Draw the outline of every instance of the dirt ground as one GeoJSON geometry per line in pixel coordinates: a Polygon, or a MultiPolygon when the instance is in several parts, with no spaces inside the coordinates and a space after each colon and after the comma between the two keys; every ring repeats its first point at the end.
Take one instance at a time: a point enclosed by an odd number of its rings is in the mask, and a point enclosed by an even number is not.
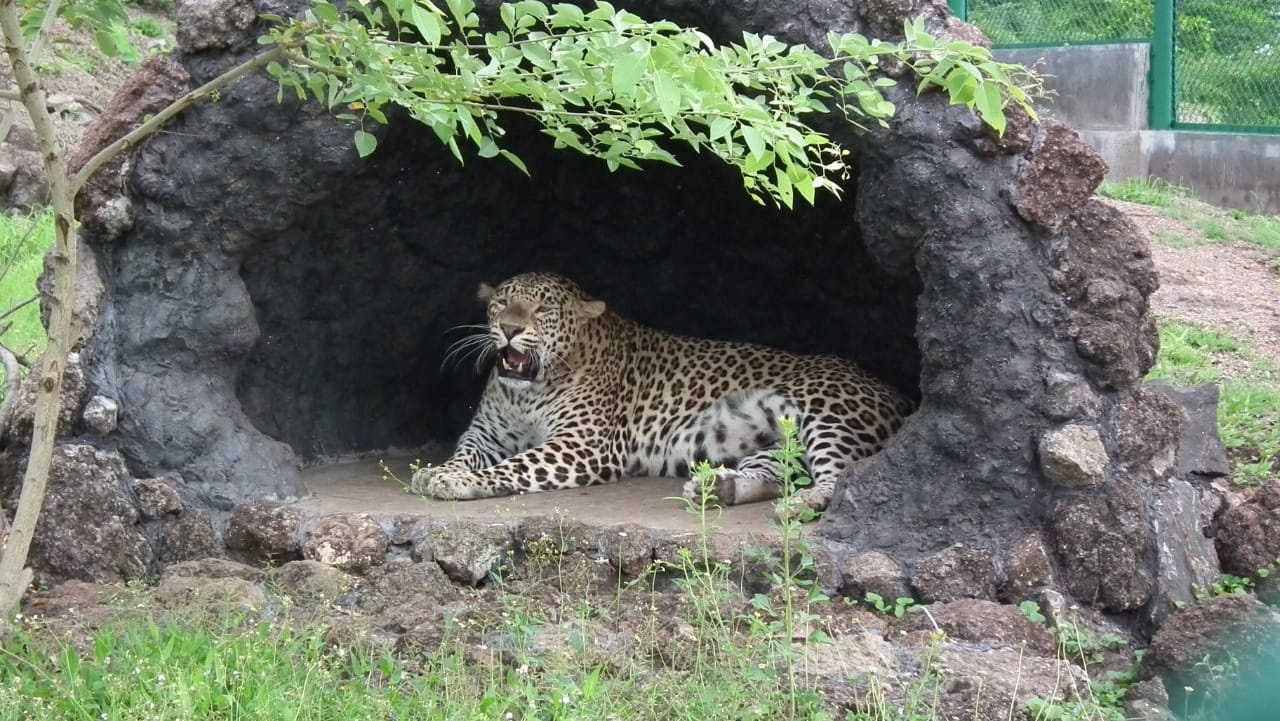
{"type": "MultiPolygon", "coordinates": [[[[1221,243],[1212,241],[1193,223],[1171,217],[1163,209],[1119,200],[1106,200],[1127,215],[1149,237],[1160,280],[1160,288],[1151,300],[1159,316],[1221,331],[1238,339],[1249,341],[1258,355],[1275,360],[1280,359],[1280,277],[1276,258],[1258,246],[1242,242],[1221,243]],[[1178,238],[1177,247],[1160,239],[1178,238]]],[[[1193,201],[1179,201],[1175,204],[1200,217],[1218,217],[1225,223],[1233,222],[1227,212],[1193,201]]],[[[1232,368],[1222,368],[1230,376],[1232,368]]]]}

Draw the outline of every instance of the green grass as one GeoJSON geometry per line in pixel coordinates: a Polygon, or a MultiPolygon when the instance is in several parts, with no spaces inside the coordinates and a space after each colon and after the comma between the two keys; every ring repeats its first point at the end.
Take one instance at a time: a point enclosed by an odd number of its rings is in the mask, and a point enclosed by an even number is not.
{"type": "MultiPolygon", "coordinates": [[[[294,628],[286,622],[207,626],[144,619],[116,623],[93,634],[85,650],[57,644],[50,652],[48,641],[27,630],[16,635],[0,665],[0,721],[237,719],[241,721],[395,719],[454,721],[458,719],[536,719],[543,721],[698,718],[713,721],[774,717],[781,709],[777,687],[750,679],[752,669],[727,662],[684,672],[659,670],[642,677],[634,666],[619,670],[599,665],[575,667],[572,662],[548,666],[534,662],[509,664],[466,657],[460,645],[429,654],[392,656],[358,645],[344,647],[329,642],[317,623],[294,628]]],[[[802,709],[795,719],[828,719],[832,716],[814,706],[802,709]]]]}
{"type": "Polygon", "coordinates": [[[1188,189],[1172,184],[1162,179],[1153,177],[1149,178],[1129,178],[1122,181],[1104,181],[1097,190],[1099,195],[1119,200],[1170,209],[1174,204],[1174,199],[1187,197],[1189,193],[1188,189]]]}
{"type": "MultiPolygon", "coordinates": [[[[0,214],[0,270],[8,265],[8,271],[0,281],[0,315],[8,313],[11,309],[35,295],[37,279],[41,271],[43,254],[53,241],[52,215],[47,211],[40,211],[28,216],[11,216],[0,214]]],[[[45,334],[40,319],[38,303],[31,302],[5,318],[0,324],[12,323],[0,338],[0,343],[17,353],[33,359],[45,346],[45,334]]]]}
{"type": "Polygon", "coordinates": [[[1216,381],[1222,387],[1218,412],[1221,437],[1232,458],[1234,482],[1243,486],[1255,486],[1274,481],[1280,473],[1280,387],[1275,380],[1280,374],[1272,362],[1253,353],[1248,345],[1223,333],[1167,320],[1160,329],[1161,350],[1148,377],[1185,385],[1216,381]],[[1232,355],[1248,366],[1249,371],[1240,377],[1226,378],[1214,363],[1232,355]]]}

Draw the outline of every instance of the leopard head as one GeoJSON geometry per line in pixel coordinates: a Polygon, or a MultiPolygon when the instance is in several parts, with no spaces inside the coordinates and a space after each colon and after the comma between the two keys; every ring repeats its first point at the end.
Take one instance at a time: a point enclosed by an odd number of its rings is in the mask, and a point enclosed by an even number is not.
{"type": "Polygon", "coordinates": [[[481,283],[478,298],[487,304],[489,335],[497,351],[497,373],[500,380],[512,387],[523,388],[546,381],[558,370],[566,368],[574,357],[577,344],[584,335],[585,325],[605,314],[606,303],[591,298],[572,281],[551,273],[526,273],[507,280],[496,286],[481,283]]]}

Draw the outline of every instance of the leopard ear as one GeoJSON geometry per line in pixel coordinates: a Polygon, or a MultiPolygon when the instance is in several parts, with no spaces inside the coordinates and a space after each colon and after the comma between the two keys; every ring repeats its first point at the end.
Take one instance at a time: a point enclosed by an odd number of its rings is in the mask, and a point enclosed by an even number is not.
{"type": "Polygon", "coordinates": [[[580,311],[588,318],[595,318],[603,315],[606,310],[606,305],[604,301],[596,300],[585,300],[580,303],[580,311]]]}
{"type": "Polygon", "coordinates": [[[488,303],[494,296],[496,292],[496,287],[485,282],[482,282],[478,288],[477,297],[482,303],[488,303]]]}

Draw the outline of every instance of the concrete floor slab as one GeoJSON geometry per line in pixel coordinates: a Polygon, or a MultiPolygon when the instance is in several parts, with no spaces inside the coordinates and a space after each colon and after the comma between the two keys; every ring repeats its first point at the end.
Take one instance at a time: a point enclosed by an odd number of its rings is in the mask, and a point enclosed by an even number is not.
{"type": "MultiPolygon", "coordinates": [[[[683,502],[671,498],[680,496],[683,480],[667,478],[635,478],[601,486],[468,501],[439,501],[411,495],[393,480],[384,479],[376,459],[311,468],[303,471],[303,479],[313,496],[294,505],[314,516],[361,512],[376,515],[413,515],[443,520],[454,519],[473,521],[517,521],[521,518],[562,514],[567,518],[604,526],[632,523],[656,530],[677,532],[698,530],[698,517],[686,512],[683,502]]],[[[770,504],[757,503],[713,511],[710,519],[722,533],[750,535],[776,533],[767,520],[770,504]]],[[[408,459],[388,460],[388,465],[398,478],[406,481],[410,476],[408,459]]]]}

